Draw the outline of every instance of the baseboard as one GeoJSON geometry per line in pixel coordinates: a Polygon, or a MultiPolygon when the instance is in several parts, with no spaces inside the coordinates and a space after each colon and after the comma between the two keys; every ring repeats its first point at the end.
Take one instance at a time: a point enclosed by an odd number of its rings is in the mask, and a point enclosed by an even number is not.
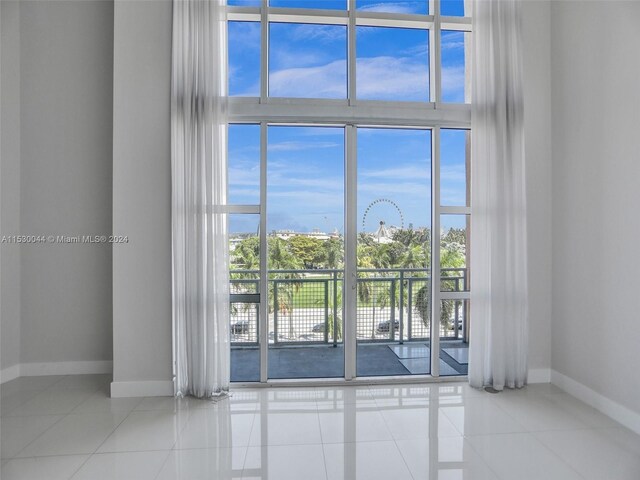
{"type": "Polygon", "coordinates": [[[16,364],[7,368],[0,370],[0,384],[7,382],[19,377],[21,373],[20,364],[16,364]]]}
{"type": "Polygon", "coordinates": [[[166,381],[138,381],[116,382],[111,382],[111,398],[137,397],[147,397],[170,396],[174,396],[174,386],[173,381],[170,380],[166,381]]]}
{"type": "Polygon", "coordinates": [[[547,368],[540,369],[528,369],[528,384],[543,383],[549,383],[551,380],[551,370],[547,368]]]}
{"type": "Polygon", "coordinates": [[[112,374],[113,366],[113,361],[80,361],[74,362],[69,362],[24,363],[15,365],[6,369],[3,369],[1,373],[1,384],[21,376],[69,375],[86,374],[112,374]]]}
{"type": "Polygon", "coordinates": [[[640,413],[634,411],[601,394],[581,383],[552,369],[551,374],[551,383],[584,402],[628,428],[640,435],[640,413]]]}

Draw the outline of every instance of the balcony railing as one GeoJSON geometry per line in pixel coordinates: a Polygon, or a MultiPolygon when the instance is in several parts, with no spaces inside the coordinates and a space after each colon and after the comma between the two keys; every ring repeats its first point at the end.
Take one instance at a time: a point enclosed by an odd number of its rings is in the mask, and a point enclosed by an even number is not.
{"type": "MultiPolygon", "coordinates": [[[[320,270],[270,270],[268,281],[269,342],[273,344],[341,344],[343,336],[342,301],[343,270],[324,269],[320,270]]],[[[358,342],[371,342],[425,340],[430,339],[430,270],[409,268],[391,269],[358,269],[356,335],[358,342]]],[[[259,337],[259,270],[231,270],[231,340],[233,345],[256,345],[259,337]]],[[[442,339],[466,339],[467,329],[468,303],[463,299],[443,300],[439,334],[442,339]]],[[[463,292],[468,289],[468,272],[466,268],[442,268],[441,283],[443,291],[463,292]]]]}

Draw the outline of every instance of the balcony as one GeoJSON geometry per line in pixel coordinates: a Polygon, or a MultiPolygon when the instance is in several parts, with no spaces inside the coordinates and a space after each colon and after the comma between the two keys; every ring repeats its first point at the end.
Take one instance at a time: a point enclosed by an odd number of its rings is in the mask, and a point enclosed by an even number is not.
{"type": "MultiPolygon", "coordinates": [[[[344,347],[343,342],[342,297],[343,270],[322,269],[318,270],[284,270],[270,271],[268,280],[269,378],[322,378],[343,376],[344,347]]],[[[358,376],[429,374],[430,338],[430,270],[406,268],[358,269],[356,327],[358,376]]],[[[258,321],[259,317],[259,272],[254,270],[231,270],[231,307],[232,381],[259,381],[258,321]]],[[[467,373],[468,319],[468,301],[460,299],[443,301],[439,332],[441,375],[463,375],[467,373]]],[[[467,268],[444,268],[441,275],[441,286],[444,291],[463,292],[468,289],[467,268]]]]}

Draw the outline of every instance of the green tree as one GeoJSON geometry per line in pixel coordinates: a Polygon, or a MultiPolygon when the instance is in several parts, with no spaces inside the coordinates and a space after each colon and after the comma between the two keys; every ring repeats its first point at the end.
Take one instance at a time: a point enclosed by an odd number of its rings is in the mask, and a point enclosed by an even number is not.
{"type": "Polygon", "coordinates": [[[321,263],[324,259],[325,252],[323,248],[323,242],[319,239],[302,235],[296,235],[288,240],[288,247],[293,256],[306,268],[311,268],[321,263]]]}
{"type": "MultiPolygon", "coordinates": [[[[440,255],[440,265],[442,269],[462,269],[466,268],[466,257],[465,253],[466,243],[466,230],[452,228],[442,236],[440,255]]],[[[415,301],[415,309],[422,320],[424,325],[428,328],[430,323],[431,311],[431,302],[430,281],[417,291],[415,301]]],[[[457,283],[459,275],[459,270],[441,272],[441,291],[455,291],[458,285],[457,283]]],[[[441,324],[448,328],[450,327],[451,318],[455,308],[455,300],[443,300],[441,306],[441,324]]]]}
{"type": "Polygon", "coordinates": [[[255,270],[259,269],[259,238],[253,236],[244,239],[236,245],[231,255],[231,263],[233,269],[255,270]]]}
{"type": "MultiPolygon", "coordinates": [[[[277,237],[270,237],[268,240],[268,249],[269,253],[268,262],[268,267],[270,271],[288,270],[288,272],[280,272],[275,274],[276,279],[293,280],[302,278],[300,273],[294,272],[303,268],[302,262],[289,250],[289,246],[286,241],[277,237]]],[[[301,288],[301,283],[295,281],[278,283],[277,307],[275,304],[275,294],[271,281],[269,291],[269,310],[272,311],[277,308],[279,314],[288,316],[289,322],[289,338],[294,338],[293,318],[294,304],[294,294],[301,288]]]]}
{"type": "Polygon", "coordinates": [[[329,269],[336,269],[341,268],[344,262],[343,242],[342,238],[330,238],[323,243],[323,265],[329,269]]]}

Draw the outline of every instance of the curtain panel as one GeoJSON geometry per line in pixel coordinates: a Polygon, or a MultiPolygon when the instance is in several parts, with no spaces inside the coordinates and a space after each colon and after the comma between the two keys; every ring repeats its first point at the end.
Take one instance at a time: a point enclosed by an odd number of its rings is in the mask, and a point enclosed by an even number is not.
{"type": "Polygon", "coordinates": [[[528,316],[527,295],[527,216],[525,182],[524,114],[522,78],[522,50],[519,0],[476,0],[474,4],[473,20],[472,91],[472,156],[471,299],[473,322],[470,341],[469,382],[474,387],[490,386],[498,390],[524,386],[527,379],[528,316]]]}
{"type": "Polygon", "coordinates": [[[221,0],[173,0],[171,115],[172,173],[172,272],[174,367],[176,396],[191,395],[201,398],[216,397],[228,393],[230,377],[228,235],[225,214],[215,212],[214,206],[226,204],[227,173],[226,162],[227,134],[226,49],[226,25],[225,2],[221,0]]]}

